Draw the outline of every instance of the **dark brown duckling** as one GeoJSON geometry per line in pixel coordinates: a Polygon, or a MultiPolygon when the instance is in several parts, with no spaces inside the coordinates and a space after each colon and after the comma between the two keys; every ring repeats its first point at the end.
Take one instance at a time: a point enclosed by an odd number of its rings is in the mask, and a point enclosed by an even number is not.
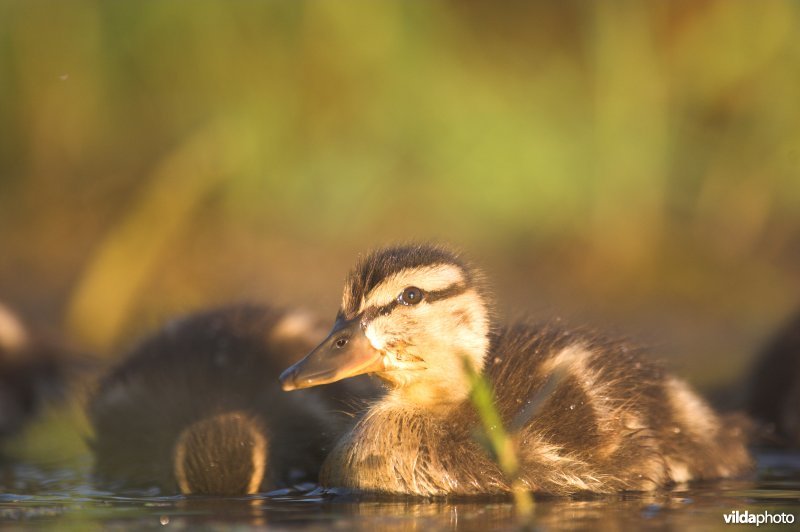
{"type": "Polygon", "coordinates": [[[363,259],[347,277],[342,305],[330,336],[311,353],[280,376],[285,390],[293,390],[333,382],[363,373],[374,373],[388,385],[388,394],[357,419],[326,459],[321,474],[321,485],[382,493],[432,496],[506,493],[512,489],[497,465],[473,437],[479,422],[469,398],[471,387],[462,365],[467,362],[489,379],[495,391],[495,402],[505,425],[514,426],[522,484],[533,491],[564,495],[579,492],[617,492],[627,490],[652,490],[672,483],[736,476],[748,470],[751,464],[741,429],[729,426],[683,382],[621,343],[603,340],[584,332],[567,330],[557,325],[535,326],[523,323],[490,331],[490,311],[480,273],[447,249],[430,246],[407,246],[377,250],[363,259]],[[519,416],[556,371],[563,373],[539,411],[520,421],[519,416]]]}
{"type": "Polygon", "coordinates": [[[63,397],[66,385],[68,368],[72,361],[70,354],[50,343],[34,337],[17,316],[6,307],[0,304],[0,438],[6,438],[18,432],[40,409],[45,402],[63,397]]]}
{"type": "Polygon", "coordinates": [[[766,424],[766,432],[763,443],[768,446],[800,448],[800,311],[783,326],[769,342],[764,350],[757,358],[752,374],[752,382],[749,401],[749,409],[752,416],[766,424]]]}
{"type": "Polygon", "coordinates": [[[312,393],[294,397],[281,392],[276,380],[280,370],[293,358],[309,349],[316,336],[307,317],[259,306],[236,306],[186,317],[170,325],[144,341],[101,381],[87,408],[95,432],[91,444],[95,457],[95,473],[101,484],[117,488],[159,488],[162,493],[233,495],[249,494],[316,480],[320,465],[334,438],[340,433],[350,397],[341,389],[326,395],[312,393]]]}

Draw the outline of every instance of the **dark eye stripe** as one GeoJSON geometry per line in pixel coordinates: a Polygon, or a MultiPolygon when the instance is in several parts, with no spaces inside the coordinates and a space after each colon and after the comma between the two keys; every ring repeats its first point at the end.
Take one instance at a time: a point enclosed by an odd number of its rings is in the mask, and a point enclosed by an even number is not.
{"type": "MultiPolygon", "coordinates": [[[[432,302],[457,296],[463,293],[467,290],[467,286],[461,283],[457,283],[443,289],[432,291],[422,291],[424,296],[423,301],[432,302]]],[[[362,323],[368,323],[377,317],[388,315],[401,303],[396,299],[382,306],[371,306],[366,308],[362,313],[362,323]]]]}
{"type": "Polygon", "coordinates": [[[427,292],[425,292],[425,299],[429,301],[435,301],[449,298],[457,296],[463,293],[467,290],[467,286],[461,283],[457,283],[443,289],[427,292]]]}

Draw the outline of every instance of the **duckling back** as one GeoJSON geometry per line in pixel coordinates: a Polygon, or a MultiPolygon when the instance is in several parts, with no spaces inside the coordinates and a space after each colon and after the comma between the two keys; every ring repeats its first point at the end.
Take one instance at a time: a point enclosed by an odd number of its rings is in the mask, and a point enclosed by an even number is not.
{"type": "Polygon", "coordinates": [[[96,477],[107,486],[135,488],[157,487],[164,492],[219,494],[244,494],[316,479],[318,469],[332,439],[337,435],[344,416],[334,413],[348,407],[343,397],[313,393],[291,396],[281,392],[276,381],[282,367],[308,349],[315,337],[303,327],[298,327],[297,316],[259,306],[237,306],[196,315],[175,322],[141,343],[101,381],[87,408],[94,431],[93,446],[96,477]]]}
{"type": "Polygon", "coordinates": [[[557,324],[531,325],[519,324],[505,330],[494,339],[495,358],[488,361],[486,373],[496,383],[498,408],[508,423],[517,426],[521,440],[520,450],[530,484],[540,490],[551,492],[649,490],[673,483],[738,476],[748,471],[752,464],[747,448],[746,422],[736,416],[720,416],[684,381],[673,375],[626,342],[611,340],[588,331],[566,329],[557,324]],[[531,417],[520,419],[521,406],[537,396],[555,372],[561,372],[560,380],[531,417]]]}

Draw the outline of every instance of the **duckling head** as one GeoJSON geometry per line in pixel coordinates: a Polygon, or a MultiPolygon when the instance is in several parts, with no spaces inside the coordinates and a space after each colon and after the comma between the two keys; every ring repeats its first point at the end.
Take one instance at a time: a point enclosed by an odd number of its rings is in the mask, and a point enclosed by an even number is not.
{"type": "Polygon", "coordinates": [[[416,403],[437,404],[460,402],[468,395],[470,387],[463,369],[464,357],[478,371],[482,370],[489,345],[489,311],[481,275],[448,250],[434,246],[402,246],[377,250],[359,261],[346,280],[341,307],[330,335],[305,358],[285,371],[280,378],[284,391],[325,384],[364,373],[372,373],[384,380],[393,391],[389,396],[416,403]]]}

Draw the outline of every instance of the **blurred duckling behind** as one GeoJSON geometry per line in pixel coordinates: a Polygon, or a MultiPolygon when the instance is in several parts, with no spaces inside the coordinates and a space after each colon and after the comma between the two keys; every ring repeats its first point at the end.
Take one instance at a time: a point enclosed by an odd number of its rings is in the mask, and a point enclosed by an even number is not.
{"type": "Polygon", "coordinates": [[[534,326],[523,323],[491,330],[491,314],[481,274],[447,249],[430,246],[405,246],[378,250],[360,261],[347,278],[341,306],[330,336],[311,353],[280,376],[286,391],[333,382],[363,373],[374,373],[387,384],[388,394],[363,414],[338,442],[322,467],[321,484],[373,492],[427,496],[508,493],[512,488],[500,469],[473,437],[479,421],[469,398],[471,387],[463,368],[465,361],[488,378],[494,389],[496,406],[505,425],[514,428],[522,483],[529,490],[557,494],[650,490],[673,483],[739,475],[751,466],[742,431],[716,415],[688,386],[625,345],[554,325],[534,326]],[[526,409],[549,382],[557,382],[539,410],[526,416],[526,409]],[[556,371],[565,375],[556,381],[550,379],[556,371]]]}
{"type": "Polygon", "coordinates": [[[63,398],[67,386],[68,374],[78,362],[78,358],[34,336],[16,315],[4,305],[0,304],[0,438],[9,437],[18,432],[41,408],[49,400],[63,398]]]}
{"type": "Polygon", "coordinates": [[[800,311],[776,333],[757,360],[752,375],[752,382],[749,403],[750,413],[757,419],[765,423],[766,432],[763,443],[770,446],[800,448],[800,311]]]}
{"type": "Polygon", "coordinates": [[[249,494],[317,479],[319,467],[344,418],[333,412],[347,407],[346,401],[324,400],[319,393],[293,397],[282,393],[276,381],[280,368],[310,348],[321,335],[314,336],[307,317],[256,306],[237,306],[183,318],[144,341],[101,381],[87,408],[95,432],[91,444],[95,457],[95,474],[102,484],[113,487],[140,488],[158,487],[163,493],[234,495],[249,494]]]}

